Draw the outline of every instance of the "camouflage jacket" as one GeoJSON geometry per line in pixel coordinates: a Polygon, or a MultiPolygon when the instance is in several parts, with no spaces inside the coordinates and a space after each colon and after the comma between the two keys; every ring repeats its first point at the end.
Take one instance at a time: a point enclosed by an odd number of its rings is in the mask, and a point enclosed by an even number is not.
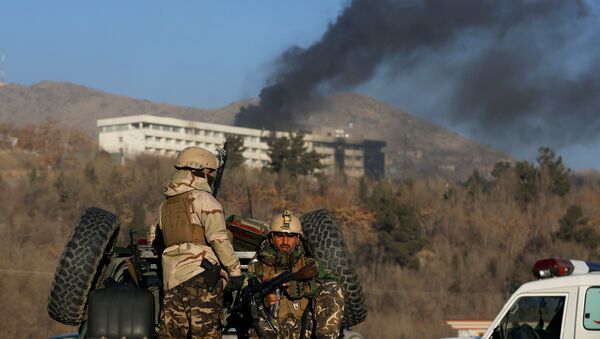
{"type": "Polygon", "coordinates": [[[316,261],[318,270],[318,274],[316,278],[302,283],[303,289],[303,297],[300,299],[293,300],[286,294],[284,290],[277,292],[280,298],[277,304],[273,309],[275,317],[279,320],[289,319],[291,316],[296,322],[300,320],[310,301],[315,295],[322,284],[328,281],[339,281],[337,275],[327,268],[323,262],[315,258],[307,257],[302,243],[299,243],[289,255],[279,253],[267,238],[261,245],[255,256],[249,265],[247,279],[257,277],[259,281],[266,281],[286,271],[290,271],[294,272],[299,270],[311,261],[316,261]]]}
{"type": "MultiPolygon", "coordinates": [[[[241,275],[241,266],[239,260],[234,252],[226,225],[222,207],[218,201],[212,196],[210,187],[205,179],[196,177],[186,170],[178,170],[173,176],[170,182],[163,188],[166,198],[187,193],[189,210],[189,220],[194,226],[202,227],[205,240],[201,243],[181,242],[167,247],[163,252],[163,282],[165,289],[172,288],[205,270],[200,265],[202,260],[206,259],[214,263],[220,263],[232,277],[241,275]]],[[[162,214],[165,201],[160,207],[160,213],[162,214]]],[[[159,228],[163,228],[160,222],[162,216],[159,216],[159,228]]]]}

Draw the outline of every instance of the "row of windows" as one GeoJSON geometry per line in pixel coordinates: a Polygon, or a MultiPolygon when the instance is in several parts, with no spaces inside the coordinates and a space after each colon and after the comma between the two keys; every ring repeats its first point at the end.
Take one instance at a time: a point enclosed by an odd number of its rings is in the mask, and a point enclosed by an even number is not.
{"type": "Polygon", "coordinates": [[[364,150],[364,146],[356,145],[346,144],[342,146],[341,145],[333,146],[332,144],[324,142],[317,141],[313,141],[313,147],[319,149],[324,149],[332,151],[337,147],[341,147],[348,153],[358,152],[362,152],[364,150]]]}
{"type": "MultiPolygon", "coordinates": [[[[224,132],[194,128],[186,127],[181,127],[168,125],[147,123],[143,123],[141,127],[145,129],[162,130],[160,131],[174,132],[178,133],[183,131],[185,134],[196,135],[207,137],[220,138],[226,138],[226,133],[224,132]]],[[[260,138],[256,136],[245,136],[244,139],[245,142],[254,143],[260,142],[260,138]]]]}
{"type": "Polygon", "coordinates": [[[363,157],[359,156],[353,157],[349,156],[347,156],[343,158],[346,160],[344,161],[351,162],[353,161],[360,162],[363,160],[363,157]]]}
{"type": "MultiPolygon", "coordinates": [[[[159,124],[155,124],[144,122],[141,125],[142,129],[153,129],[151,130],[170,132],[179,133],[183,132],[186,134],[196,135],[214,138],[225,138],[225,132],[214,131],[188,127],[183,127],[159,124]]],[[[100,128],[101,132],[106,132],[125,131],[130,129],[130,124],[122,124],[120,125],[103,126],[100,128]]],[[[251,143],[256,143],[260,142],[260,137],[252,136],[244,136],[244,142],[251,143]]],[[[131,125],[137,130],[140,126],[140,123],[135,123],[131,125]]]]}
{"type": "MultiPolygon", "coordinates": [[[[202,136],[207,137],[217,138],[221,138],[221,139],[226,137],[226,133],[224,132],[194,128],[173,126],[167,125],[146,123],[142,123],[142,128],[146,129],[150,129],[170,132],[174,132],[178,133],[183,131],[186,134],[202,136]]],[[[260,137],[256,136],[244,136],[244,142],[249,143],[256,143],[260,142],[260,137]]],[[[104,132],[106,127],[103,127],[102,131],[104,132]]],[[[113,127],[112,125],[107,127],[113,127]]]]}
{"type": "Polygon", "coordinates": [[[208,137],[225,138],[225,133],[221,132],[209,130],[205,130],[194,128],[185,128],[177,126],[159,124],[147,123],[143,123],[142,126],[143,129],[148,129],[179,133],[182,132],[193,135],[199,135],[208,137]]]}
{"type": "MultiPolygon", "coordinates": [[[[159,136],[145,135],[145,141],[152,142],[158,142],[173,143],[179,145],[193,146],[197,146],[205,148],[214,147],[222,147],[222,145],[218,145],[214,143],[202,142],[198,141],[186,140],[177,138],[165,137],[159,136]]],[[[246,152],[255,153],[260,153],[265,152],[261,148],[249,147],[245,149],[246,152]]]]}
{"type": "Polygon", "coordinates": [[[178,150],[170,149],[166,149],[149,147],[145,147],[145,151],[148,152],[152,152],[162,154],[171,155],[175,155],[179,152],[178,150]]]}
{"type": "Polygon", "coordinates": [[[345,172],[349,174],[353,174],[357,175],[359,174],[363,174],[364,172],[362,168],[345,168],[345,172]]]}
{"type": "Polygon", "coordinates": [[[122,131],[129,130],[129,124],[123,124],[119,125],[103,126],[101,128],[101,132],[107,132],[122,131]]]}
{"type": "Polygon", "coordinates": [[[156,142],[172,144],[183,146],[196,146],[208,149],[210,149],[223,146],[213,143],[195,141],[179,139],[177,138],[164,137],[145,135],[145,141],[152,142],[156,142]]]}

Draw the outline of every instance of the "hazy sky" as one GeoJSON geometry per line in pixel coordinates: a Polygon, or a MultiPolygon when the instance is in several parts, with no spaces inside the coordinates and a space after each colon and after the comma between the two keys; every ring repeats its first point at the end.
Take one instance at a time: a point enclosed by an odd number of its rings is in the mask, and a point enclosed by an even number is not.
{"type": "Polygon", "coordinates": [[[244,98],[258,97],[265,85],[298,84],[298,74],[314,76],[307,91],[332,91],[349,90],[363,92],[393,104],[405,111],[443,125],[484,143],[511,153],[517,158],[533,160],[538,146],[552,146],[572,168],[600,168],[600,120],[598,116],[600,83],[600,27],[597,8],[593,1],[561,0],[453,0],[354,0],[169,1],[55,1],[0,0],[0,54],[6,54],[6,78],[7,82],[30,85],[43,80],[67,81],[112,93],[159,102],[203,108],[216,108],[244,98]],[[324,65],[329,65],[323,75],[315,71],[324,65]]]}

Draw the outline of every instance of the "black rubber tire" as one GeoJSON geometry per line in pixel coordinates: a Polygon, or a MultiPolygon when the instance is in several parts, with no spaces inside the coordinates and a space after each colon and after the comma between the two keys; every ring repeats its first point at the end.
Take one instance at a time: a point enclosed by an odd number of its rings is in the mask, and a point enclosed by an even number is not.
{"type": "Polygon", "coordinates": [[[76,223],[72,233],[66,245],[56,270],[52,283],[48,300],[48,312],[50,317],[61,323],[69,325],[78,325],[83,321],[89,294],[96,284],[101,268],[101,261],[106,254],[111,251],[119,228],[118,218],[114,214],[99,208],[87,208],[76,223]]]}
{"type": "Polygon", "coordinates": [[[345,309],[343,322],[342,326],[346,328],[356,325],[363,321],[366,317],[367,311],[361,286],[357,276],[353,269],[343,237],[334,219],[328,211],[324,209],[320,209],[306,213],[300,217],[304,234],[304,238],[310,248],[314,257],[323,261],[327,267],[339,276],[345,292],[345,309]]]}

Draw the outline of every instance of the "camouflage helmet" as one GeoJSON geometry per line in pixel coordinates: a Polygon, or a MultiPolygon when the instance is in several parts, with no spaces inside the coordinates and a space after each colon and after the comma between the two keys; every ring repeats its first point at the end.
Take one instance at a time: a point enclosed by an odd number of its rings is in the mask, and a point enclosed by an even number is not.
{"type": "Polygon", "coordinates": [[[217,159],[215,155],[209,151],[203,148],[197,147],[187,147],[180,152],[177,157],[175,164],[175,168],[179,169],[186,168],[200,170],[205,168],[214,170],[218,168],[218,163],[217,159]]]}
{"type": "Polygon", "coordinates": [[[289,233],[303,235],[301,223],[299,218],[293,215],[292,211],[286,210],[282,214],[278,214],[274,216],[270,225],[269,234],[274,232],[289,233]]]}

